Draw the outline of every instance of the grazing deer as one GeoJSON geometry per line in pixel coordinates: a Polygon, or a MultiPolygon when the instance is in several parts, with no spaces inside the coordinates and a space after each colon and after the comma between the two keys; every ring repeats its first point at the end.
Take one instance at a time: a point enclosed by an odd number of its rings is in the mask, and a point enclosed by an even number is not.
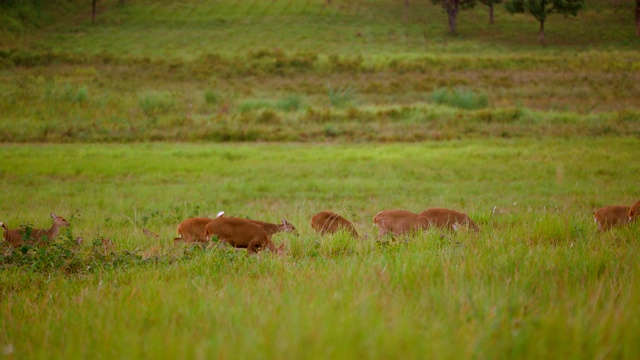
{"type": "Polygon", "coordinates": [[[425,217],[428,221],[430,226],[457,231],[463,226],[471,229],[477,233],[481,230],[480,229],[477,224],[466,215],[466,214],[453,210],[441,208],[431,208],[420,213],[417,215],[425,217]]]}
{"type": "Polygon", "coordinates": [[[57,236],[59,232],[59,228],[62,226],[69,226],[70,224],[67,220],[60,216],[58,216],[52,212],[50,215],[54,222],[49,230],[32,228],[29,234],[27,234],[27,228],[22,228],[9,230],[5,224],[0,222],[0,227],[4,228],[4,240],[14,247],[19,247],[23,245],[27,242],[34,243],[40,245],[54,240],[57,236]]]}
{"type": "Polygon", "coordinates": [[[352,223],[340,215],[332,212],[322,211],[315,215],[311,220],[311,225],[314,230],[322,235],[329,233],[335,233],[342,229],[343,229],[349,233],[354,237],[359,237],[356,230],[352,223]]]}
{"type": "Polygon", "coordinates": [[[598,230],[602,232],[614,227],[620,226],[630,223],[630,215],[631,209],[627,206],[622,206],[614,205],[612,206],[606,206],[599,209],[594,212],[594,220],[598,225],[598,230]]]}
{"type": "Polygon", "coordinates": [[[277,249],[271,240],[271,235],[268,235],[262,227],[251,220],[231,217],[219,217],[208,223],[205,230],[207,240],[210,241],[212,236],[216,236],[219,242],[225,242],[237,248],[246,248],[249,253],[255,253],[262,248],[266,248],[275,253],[281,253],[284,248],[284,243],[277,249]]]}
{"type": "Polygon", "coordinates": [[[428,220],[423,216],[404,210],[384,210],[375,215],[373,219],[374,225],[379,227],[379,238],[389,233],[399,236],[410,233],[410,232],[428,228],[429,226],[428,220]]]}
{"type": "MultiPolygon", "coordinates": [[[[205,234],[206,225],[214,219],[208,218],[190,218],[184,221],[178,225],[177,230],[179,237],[173,239],[176,243],[178,241],[191,242],[207,242],[205,234]]],[[[224,211],[222,211],[217,214],[217,217],[221,217],[224,215],[224,211]]]]}
{"type": "Polygon", "coordinates": [[[639,200],[633,204],[629,209],[628,214],[628,218],[629,222],[635,221],[636,218],[640,216],[640,200],[639,200]]]}
{"type": "Polygon", "coordinates": [[[281,232],[288,232],[292,233],[297,234],[296,228],[289,222],[285,219],[283,219],[281,224],[270,223],[256,220],[246,219],[262,227],[265,232],[270,236],[276,233],[281,232]]]}

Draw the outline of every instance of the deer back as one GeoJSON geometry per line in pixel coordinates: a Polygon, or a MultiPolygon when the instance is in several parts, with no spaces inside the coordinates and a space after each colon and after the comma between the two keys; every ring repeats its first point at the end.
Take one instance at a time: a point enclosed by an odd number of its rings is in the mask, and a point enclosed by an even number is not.
{"type": "Polygon", "coordinates": [[[250,220],[230,217],[221,217],[215,219],[208,223],[205,230],[207,239],[211,240],[212,236],[216,236],[220,242],[225,242],[237,248],[247,248],[249,252],[255,252],[260,248],[265,247],[274,252],[278,251],[270,239],[270,236],[265,232],[261,226],[250,220]]]}
{"type": "Polygon", "coordinates": [[[200,218],[190,218],[186,220],[179,224],[177,228],[178,238],[174,238],[174,241],[197,242],[206,242],[206,236],[205,232],[207,224],[214,219],[202,217],[200,218]]]}
{"type": "Polygon", "coordinates": [[[477,224],[465,214],[454,210],[441,208],[430,208],[418,214],[424,217],[428,220],[430,226],[457,231],[460,226],[465,226],[477,232],[480,230],[477,224]]]}
{"type": "Polygon", "coordinates": [[[338,214],[332,212],[324,211],[315,215],[311,220],[311,225],[314,230],[322,235],[329,233],[333,233],[337,232],[341,229],[344,229],[355,237],[359,237],[355,228],[352,223],[345,218],[338,214]]]}
{"type": "Polygon", "coordinates": [[[403,235],[418,230],[427,228],[429,225],[426,218],[412,212],[404,210],[395,209],[393,210],[384,210],[375,215],[373,220],[375,225],[379,227],[379,236],[381,236],[390,233],[394,235],[403,235]]]}
{"type": "Polygon", "coordinates": [[[594,220],[597,224],[600,231],[605,231],[611,228],[623,225],[629,223],[629,215],[630,208],[627,206],[614,205],[610,206],[607,206],[600,208],[594,212],[594,220]]]}

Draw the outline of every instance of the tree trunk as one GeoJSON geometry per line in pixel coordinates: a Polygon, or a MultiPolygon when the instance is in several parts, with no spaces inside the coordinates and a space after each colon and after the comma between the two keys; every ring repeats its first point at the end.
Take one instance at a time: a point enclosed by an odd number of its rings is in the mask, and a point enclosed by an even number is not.
{"type": "Polygon", "coordinates": [[[95,23],[96,17],[96,6],[97,0],[92,0],[92,23],[95,23]]]}
{"type": "Polygon", "coordinates": [[[494,24],[494,8],[493,3],[492,1],[489,5],[489,10],[490,24],[494,24]]]}
{"type": "Polygon", "coordinates": [[[640,0],[636,0],[635,18],[636,26],[636,36],[639,37],[640,37],[640,0]]]}
{"type": "Polygon", "coordinates": [[[405,0],[404,3],[404,7],[403,18],[404,22],[408,22],[408,18],[409,4],[409,0],[405,0]]]}
{"type": "Polygon", "coordinates": [[[459,0],[445,0],[445,6],[448,16],[448,22],[449,26],[450,34],[456,34],[456,19],[458,11],[458,4],[459,0]]]}
{"type": "Polygon", "coordinates": [[[544,45],[545,41],[544,32],[544,20],[540,20],[540,27],[539,38],[539,42],[544,45]]]}

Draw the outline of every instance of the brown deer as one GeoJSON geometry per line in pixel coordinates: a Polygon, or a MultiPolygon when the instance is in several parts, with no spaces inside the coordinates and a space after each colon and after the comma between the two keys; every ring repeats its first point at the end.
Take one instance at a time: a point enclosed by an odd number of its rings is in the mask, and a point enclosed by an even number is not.
{"type": "MultiPolygon", "coordinates": [[[[205,230],[208,223],[214,219],[208,218],[190,218],[178,225],[178,233],[181,237],[174,238],[174,241],[197,242],[208,242],[205,234],[205,230]]],[[[286,232],[297,233],[297,231],[293,225],[285,219],[282,219],[282,224],[277,224],[247,219],[262,227],[270,236],[278,232],[286,232]]],[[[223,211],[217,214],[217,218],[225,216],[223,211]]]]}
{"type": "Polygon", "coordinates": [[[27,242],[42,245],[53,241],[57,236],[59,232],[59,228],[62,226],[69,226],[70,224],[67,220],[60,216],[58,216],[52,212],[50,215],[53,220],[53,223],[50,229],[41,229],[31,228],[31,232],[27,235],[27,228],[22,228],[9,230],[5,224],[0,222],[0,227],[4,228],[4,240],[14,247],[19,247],[27,243],[27,242]]]}
{"type": "Polygon", "coordinates": [[[289,222],[285,219],[283,219],[281,224],[270,223],[256,220],[247,219],[262,227],[265,232],[270,236],[276,233],[281,232],[287,232],[297,234],[296,228],[289,222]]]}
{"type": "Polygon", "coordinates": [[[471,229],[477,233],[481,230],[478,225],[465,214],[454,210],[441,208],[431,208],[420,213],[417,215],[425,217],[428,221],[430,226],[434,226],[439,228],[457,231],[463,226],[471,229]]]}
{"type": "MultiPolygon", "coordinates": [[[[174,237],[174,241],[195,242],[207,242],[205,234],[205,229],[207,224],[213,220],[212,218],[201,217],[203,218],[190,218],[182,222],[178,225],[177,230],[179,237],[175,238],[174,237]]],[[[221,217],[224,215],[224,211],[222,211],[217,214],[217,217],[221,217]]]]}
{"type": "Polygon", "coordinates": [[[630,218],[631,208],[627,206],[614,205],[612,206],[606,206],[599,209],[594,212],[594,220],[598,226],[598,230],[601,232],[608,230],[612,228],[628,224],[630,222],[630,218]]]}
{"type": "Polygon", "coordinates": [[[404,210],[384,210],[375,215],[373,219],[374,225],[379,227],[379,236],[381,237],[389,233],[393,235],[404,235],[414,231],[425,229],[429,227],[429,223],[426,217],[404,210]]]}
{"type": "Polygon", "coordinates": [[[629,222],[635,221],[636,218],[640,216],[640,200],[639,200],[633,204],[629,209],[628,214],[628,218],[629,222]]]}
{"type": "Polygon", "coordinates": [[[228,217],[219,217],[208,223],[205,230],[207,240],[210,241],[212,236],[216,236],[219,242],[225,242],[237,248],[246,248],[249,253],[255,253],[262,248],[266,248],[275,253],[281,253],[284,248],[284,243],[277,249],[271,240],[271,236],[259,225],[252,221],[247,219],[228,217]]]}
{"type": "Polygon", "coordinates": [[[326,211],[322,211],[313,216],[311,220],[311,225],[313,229],[317,232],[322,235],[329,233],[335,233],[342,229],[348,232],[354,237],[358,238],[358,234],[352,223],[340,215],[336,213],[326,211]]]}

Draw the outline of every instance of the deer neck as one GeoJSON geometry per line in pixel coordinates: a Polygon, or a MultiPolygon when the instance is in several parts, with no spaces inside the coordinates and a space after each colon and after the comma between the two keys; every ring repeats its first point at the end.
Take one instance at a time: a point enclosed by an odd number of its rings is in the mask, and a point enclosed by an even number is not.
{"type": "Polygon", "coordinates": [[[48,241],[52,241],[58,235],[59,231],[59,226],[54,220],[54,222],[49,230],[44,231],[44,234],[46,234],[47,238],[48,241]]]}

